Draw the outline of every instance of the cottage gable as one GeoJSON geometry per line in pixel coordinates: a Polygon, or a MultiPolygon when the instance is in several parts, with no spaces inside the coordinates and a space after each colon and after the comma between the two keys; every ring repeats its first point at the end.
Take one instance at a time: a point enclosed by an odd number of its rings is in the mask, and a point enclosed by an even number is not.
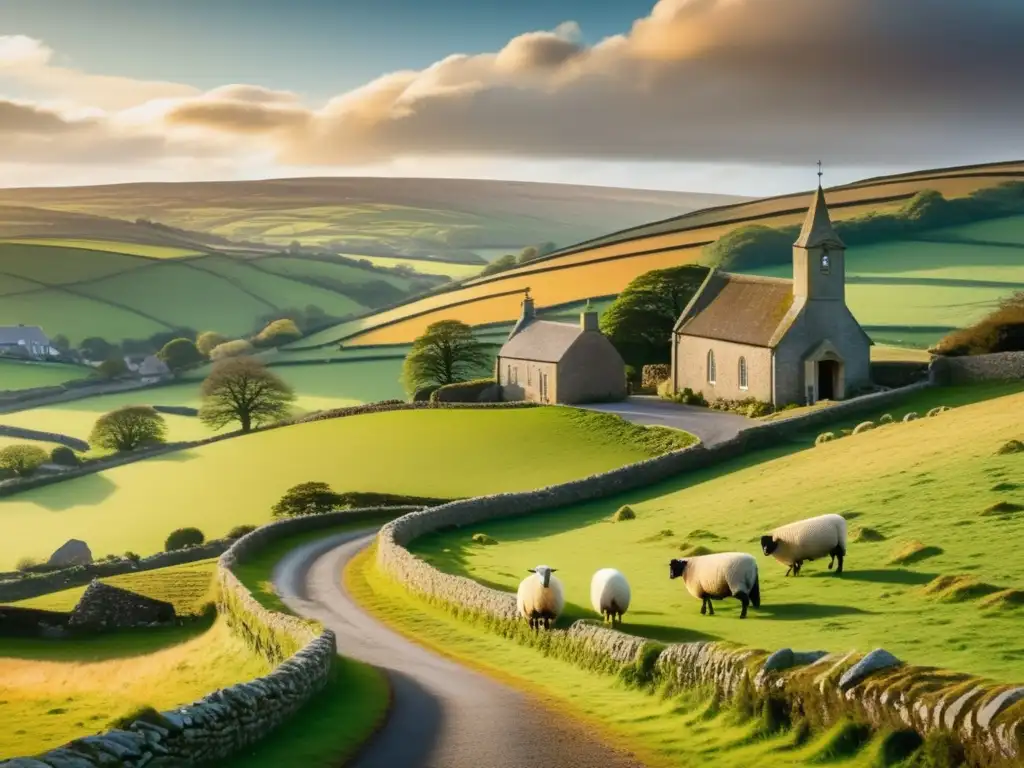
{"type": "Polygon", "coordinates": [[[712,270],[697,294],[675,325],[675,333],[764,347],[772,346],[781,325],[786,318],[793,303],[792,280],[747,276],[712,270]]]}

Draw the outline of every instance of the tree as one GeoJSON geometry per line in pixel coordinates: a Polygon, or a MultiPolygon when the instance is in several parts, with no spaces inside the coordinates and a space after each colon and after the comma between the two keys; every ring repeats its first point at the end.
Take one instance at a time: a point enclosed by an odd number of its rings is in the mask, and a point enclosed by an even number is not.
{"type": "Polygon", "coordinates": [[[166,438],[166,423],[163,417],[150,406],[124,406],[101,416],[96,422],[90,435],[89,441],[92,446],[120,452],[130,451],[139,447],[164,443],[166,438]]]}
{"type": "Polygon", "coordinates": [[[496,274],[513,268],[517,266],[517,257],[513,254],[507,254],[490,263],[480,272],[480,276],[486,276],[496,274]]]}
{"type": "Polygon", "coordinates": [[[289,318],[282,318],[269,323],[253,340],[254,345],[258,347],[267,347],[278,346],[301,338],[302,334],[294,320],[289,318]]]}
{"type": "Polygon", "coordinates": [[[214,429],[219,429],[234,421],[239,422],[242,432],[249,432],[254,427],[286,417],[295,398],[293,391],[288,385],[261,362],[251,357],[237,357],[217,362],[201,387],[202,403],[199,415],[202,422],[214,429]]]}
{"type": "Polygon", "coordinates": [[[556,250],[556,245],[552,242],[545,242],[538,245],[533,245],[523,248],[518,257],[518,264],[522,265],[535,260],[556,250]]]}
{"type": "Polygon", "coordinates": [[[205,536],[200,529],[192,527],[187,527],[174,530],[170,533],[165,541],[165,551],[173,551],[201,545],[205,542],[205,536]]]}
{"type": "Polygon", "coordinates": [[[83,356],[90,361],[101,361],[106,360],[114,356],[118,350],[114,345],[102,338],[98,337],[88,337],[81,342],[79,348],[83,356]]]}
{"type": "Polygon", "coordinates": [[[44,450],[38,446],[29,444],[15,444],[0,450],[0,468],[6,469],[21,477],[29,477],[40,467],[47,462],[49,458],[44,450]]]}
{"type": "Polygon", "coordinates": [[[201,355],[208,358],[212,350],[216,347],[230,340],[221,334],[213,331],[208,331],[200,334],[197,339],[196,343],[196,347],[201,355]]]}
{"type": "Polygon", "coordinates": [[[274,517],[280,517],[327,513],[333,511],[340,504],[340,495],[331,490],[328,484],[321,482],[305,482],[290,488],[272,508],[274,517]]]}
{"type": "Polygon", "coordinates": [[[209,356],[212,361],[218,361],[239,356],[250,355],[254,349],[252,344],[249,341],[242,339],[225,342],[217,346],[212,349],[209,356]]]}
{"type": "Polygon", "coordinates": [[[197,348],[196,344],[187,338],[177,338],[164,345],[157,355],[172,371],[178,372],[203,360],[203,356],[197,348]]]}
{"type": "Polygon", "coordinates": [[[647,364],[669,362],[671,357],[670,338],[673,326],[706,277],[709,270],[696,264],[651,271],[639,276],[630,282],[601,318],[601,329],[617,348],[627,363],[638,369],[647,364]]]}
{"type": "Polygon", "coordinates": [[[96,369],[97,372],[100,377],[107,380],[112,380],[124,375],[129,371],[123,358],[119,357],[111,357],[101,363],[96,369]]]}
{"type": "Polygon", "coordinates": [[[63,352],[68,352],[71,348],[70,342],[67,336],[63,334],[58,334],[51,339],[52,346],[63,352]]]}
{"type": "Polygon", "coordinates": [[[491,361],[491,355],[486,345],[477,340],[469,326],[457,320],[443,320],[429,325],[423,335],[416,339],[403,364],[402,381],[410,394],[423,387],[431,385],[444,385],[468,380],[479,375],[491,361]]]}

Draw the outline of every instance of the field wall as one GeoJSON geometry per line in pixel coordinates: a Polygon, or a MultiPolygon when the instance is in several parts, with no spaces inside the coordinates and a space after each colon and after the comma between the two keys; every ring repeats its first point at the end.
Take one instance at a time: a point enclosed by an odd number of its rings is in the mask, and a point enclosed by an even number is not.
{"type": "Polygon", "coordinates": [[[936,380],[943,384],[965,384],[992,381],[1019,380],[1024,379],[1024,351],[957,357],[938,357],[933,360],[932,367],[936,380]]]}
{"type": "Polygon", "coordinates": [[[120,729],[76,740],[37,757],[0,761],[0,768],[51,768],[58,766],[84,767],[118,765],[126,768],[186,766],[215,763],[260,740],[295,713],[326,685],[336,653],[335,635],[318,624],[264,608],[232,572],[232,568],[263,551],[272,542],[302,532],[331,527],[348,521],[378,521],[381,515],[411,509],[382,507],[281,520],[264,526],[236,541],[220,558],[216,575],[220,586],[219,608],[235,631],[277,667],[268,675],[215,692],[199,701],[135,721],[120,729]]]}
{"type": "Polygon", "coordinates": [[[410,553],[407,547],[413,540],[432,532],[550,510],[615,495],[722,462],[785,438],[790,430],[801,430],[829,421],[889,405],[906,395],[907,389],[867,396],[829,409],[747,430],[732,440],[709,448],[698,445],[590,477],[533,491],[486,496],[413,512],[385,525],[379,532],[376,557],[379,568],[411,591],[463,618],[482,623],[497,633],[590,668],[623,675],[626,679],[660,683],[679,688],[706,687],[726,698],[747,687],[759,701],[773,703],[789,715],[823,726],[851,716],[876,728],[912,730],[923,738],[934,731],[950,732],[963,747],[971,765],[1000,766],[1020,765],[1024,755],[1024,687],[997,685],[965,675],[928,670],[904,664],[880,648],[864,656],[857,654],[802,653],[783,648],[775,653],[705,642],[663,646],[655,641],[614,631],[585,621],[576,622],[567,630],[533,633],[517,618],[515,594],[486,587],[471,579],[442,572],[410,553]]]}

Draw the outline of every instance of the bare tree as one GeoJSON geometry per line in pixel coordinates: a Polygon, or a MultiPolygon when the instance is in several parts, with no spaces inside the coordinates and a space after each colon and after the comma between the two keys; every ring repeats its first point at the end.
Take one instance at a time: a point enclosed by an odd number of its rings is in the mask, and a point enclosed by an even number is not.
{"type": "Polygon", "coordinates": [[[296,400],[292,389],[261,362],[251,357],[236,357],[217,362],[202,386],[202,404],[199,415],[202,422],[215,429],[219,429],[234,421],[239,422],[242,432],[249,432],[253,427],[278,420],[289,415],[291,404],[296,400]]]}

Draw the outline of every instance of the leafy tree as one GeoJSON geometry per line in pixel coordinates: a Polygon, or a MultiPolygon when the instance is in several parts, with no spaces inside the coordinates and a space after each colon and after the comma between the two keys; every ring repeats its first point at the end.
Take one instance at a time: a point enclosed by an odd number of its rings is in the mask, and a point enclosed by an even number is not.
{"type": "Polygon", "coordinates": [[[706,277],[708,270],[695,264],[646,272],[631,281],[601,318],[601,329],[617,348],[627,363],[638,369],[647,364],[668,362],[671,356],[670,339],[673,326],[706,277]]]}
{"type": "Polygon", "coordinates": [[[77,466],[81,464],[81,461],[76,453],[69,447],[62,445],[58,445],[51,450],[50,457],[50,462],[60,466],[77,466]]]}
{"type": "Polygon", "coordinates": [[[119,357],[111,357],[101,363],[96,369],[97,373],[100,377],[108,380],[112,380],[124,375],[129,371],[123,358],[119,357]]]}
{"type": "Polygon", "coordinates": [[[225,342],[213,348],[210,352],[209,356],[212,361],[218,361],[234,357],[249,355],[254,351],[253,345],[249,341],[242,339],[225,342]]]}
{"type": "Polygon", "coordinates": [[[149,337],[150,350],[160,350],[170,342],[179,338],[182,338],[191,340],[197,338],[198,332],[194,329],[186,327],[182,327],[166,331],[157,332],[149,337]]]}
{"type": "Polygon", "coordinates": [[[44,450],[38,446],[29,444],[15,444],[0,450],[0,468],[6,469],[21,477],[29,477],[40,467],[47,462],[49,458],[44,450]]]}
{"type": "Polygon", "coordinates": [[[95,424],[89,438],[90,444],[97,447],[121,452],[134,450],[139,447],[163,443],[166,438],[166,423],[163,417],[150,406],[123,406],[100,417],[95,424]]]}
{"type": "Polygon", "coordinates": [[[163,361],[172,371],[177,372],[202,361],[203,357],[194,342],[186,338],[178,338],[169,342],[157,353],[157,357],[163,361]]]}
{"type": "Polygon", "coordinates": [[[792,246],[798,235],[798,228],[772,228],[762,225],[747,225],[731,230],[713,243],[705,247],[703,253],[705,263],[723,270],[752,268],[785,263],[792,259],[792,246]]]}
{"type": "Polygon", "coordinates": [[[267,347],[278,346],[301,338],[302,334],[294,320],[289,318],[284,318],[269,323],[253,340],[254,345],[258,347],[267,347]]]}
{"type": "Polygon", "coordinates": [[[192,527],[186,527],[172,531],[165,541],[165,551],[171,551],[183,549],[189,547],[202,545],[205,540],[205,536],[200,529],[192,527]]]}
{"type": "Polygon", "coordinates": [[[81,342],[79,348],[83,356],[90,361],[101,361],[106,360],[114,356],[118,351],[117,347],[101,337],[88,337],[81,342]]]}
{"type": "Polygon", "coordinates": [[[261,362],[251,357],[237,357],[217,362],[202,386],[202,404],[199,415],[202,422],[214,429],[219,429],[234,421],[239,422],[242,432],[249,432],[254,427],[286,417],[295,398],[293,391],[288,385],[261,362]]]}
{"type": "Polygon", "coordinates": [[[340,495],[331,490],[328,484],[321,482],[305,482],[290,488],[272,508],[273,516],[281,517],[327,513],[333,511],[340,504],[340,495]]]}
{"type": "Polygon", "coordinates": [[[58,334],[51,339],[52,346],[63,352],[68,352],[71,348],[70,342],[67,336],[63,334],[58,334]]]}
{"type": "Polygon", "coordinates": [[[416,339],[403,364],[402,380],[407,391],[411,394],[424,387],[432,385],[442,385],[465,381],[479,375],[492,359],[487,345],[477,340],[469,326],[457,320],[442,320],[429,325],[423,335],[416,339]]]}
{"type": "Polygon", "coordinates": [[[196,343],[196,347],[201,355],[208,358],[212,350],[216,347],[230,340],[221,334],[213,331],[208,331],[200,334],[197,339],[196,343]]]}
{"type": "Polygon", "coordinates": [[[518,264],[525,264],[529,262],[553,252],[556,248],[555,244],[551,242],[546,242],[541,244],[528,246],[522,249],[518,257],[518,264]]]}
{"type": "Polygon", "coordinates": [[[489,264],[480,272],[480,276],[486,276],[496,274],[513,268],[518,265],[517,258],[514,254],[507,254],[497,259],[489,264]]]}

